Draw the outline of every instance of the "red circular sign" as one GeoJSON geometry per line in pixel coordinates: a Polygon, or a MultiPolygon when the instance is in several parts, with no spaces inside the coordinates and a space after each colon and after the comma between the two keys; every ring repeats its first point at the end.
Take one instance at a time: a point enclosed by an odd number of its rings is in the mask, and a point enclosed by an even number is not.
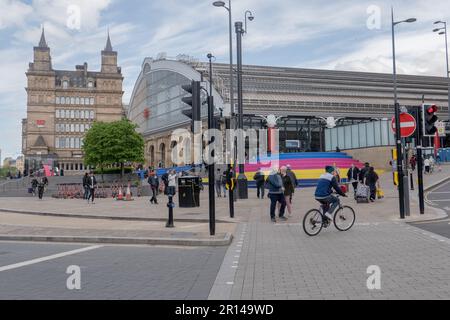
{"type": "MultiPolygon", "coordinates": [[[[401,137],[403,138],[407,138],[413,135],[415,132],[417,128],[417,124],[415,119],[411,114],[407,113],[404,113],[400,114],[400,121],[401,127],[400,125],[401,131],[401,137]]],[[[395,117],[393,117],[392,122],[392,130],[395,134],[396,129],[395,122],[395,117]]]]}

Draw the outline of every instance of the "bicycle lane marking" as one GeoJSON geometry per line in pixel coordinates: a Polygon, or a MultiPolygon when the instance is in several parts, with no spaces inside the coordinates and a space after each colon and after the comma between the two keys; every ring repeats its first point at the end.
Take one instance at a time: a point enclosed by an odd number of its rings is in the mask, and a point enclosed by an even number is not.
{"type": "Polygon", "coordinates": [[[0,272],[16,269],[35,264],[48,261],[53,260],[64,257],[81,253],[94,250],[97,249],[104,247],[102,246],[89,246],[91,247],[87,247],[75,250],[64,252],[57,254],[40,258],[35,259],[22,262],[14,264],[1,267],[0,268],[0,272]]]}

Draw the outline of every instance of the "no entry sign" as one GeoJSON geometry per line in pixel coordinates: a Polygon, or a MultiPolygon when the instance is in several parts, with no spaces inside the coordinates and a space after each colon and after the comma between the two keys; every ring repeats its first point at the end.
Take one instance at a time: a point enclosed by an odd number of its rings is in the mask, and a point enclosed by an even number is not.
{"type": "MultiPolygon", "coordinates": [[[[407,113],[403,113],[401,114],[400,115],[400,125],[401,137],[403,138],[407,138],[411,136],[415,133],[417,126],[416,120],[415,119],[411,114],[407,113]]],[[[392,130],[395,135],[396,128],[395,121],[395,117],[393,117],[392,122],[392,130]]]]}

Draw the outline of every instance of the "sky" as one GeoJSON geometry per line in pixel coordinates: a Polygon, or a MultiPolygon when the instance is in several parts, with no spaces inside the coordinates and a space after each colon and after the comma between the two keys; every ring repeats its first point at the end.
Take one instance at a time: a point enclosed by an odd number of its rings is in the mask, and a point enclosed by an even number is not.
{"type": "MultiPolygon", "coordinates": [[[[38,45],[42,25],[45,29],[47,42],[51,49],[53,68],[75,70],[75,65],[87,62],[91,71],[100,70],[100,51],[105,47],[108,27],[110,32],[113,48],[119,53],[119,61],[124,77],[124,103],[128,103],[145,57],[154,57],[163,52],[170,58],[184,53],[205,62],[207,53],[213,53],[218,62],[228,63],[229,59],[228,35],[228,14],[225,9],[212,6],[212,0],[0,0],[0,147],[3,158],[10,156],[17,157],[21,151],[21,120],[26,117],[26,72],[33,55],[33,46],[38,45]]],[[[243,60],[245,64],[392,73],[391,6],[395,9],[396,21],[416,17],[418,22],[410,24],[404,23],[396,26],[397,67],[399,73],[438,76],[446,76],[445,46],[444,37],[432,32],[435,20],[450,21],[450,1],[400,0],[367,1],[363,0],[314,0],[232,0],[233,21],[243,21],[245,11],[250,10],[255,18],[248,26],[243,41],[243,60]]]]}

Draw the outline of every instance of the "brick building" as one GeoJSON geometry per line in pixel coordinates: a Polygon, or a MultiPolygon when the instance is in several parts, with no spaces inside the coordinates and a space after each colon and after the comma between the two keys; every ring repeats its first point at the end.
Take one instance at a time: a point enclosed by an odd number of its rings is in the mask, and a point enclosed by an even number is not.
{"type": "Polygon", "coordinates": [[[84,136],[95,121],[108,122],[120,120],[124,114],[122,103],[123,92],[122,88],[123,78],[120,68],[117,64],[117,52],[113,50],[109,34],[105,48],[101,53],[101,72],[88,71],[88,63],[76,66],[74,71],[60,70],[53,69],[50,50],[45,38],[44,29],[38,46],[34,48],[34,58],[26,74],[28,82],[27,87],[27,118],[22,121],[22,147],[25,158],[25,170],[39,170],[43,164],[64,169],[66,174],[75,174],[80,173],[84,170],[82,146],[84,136]]]}

